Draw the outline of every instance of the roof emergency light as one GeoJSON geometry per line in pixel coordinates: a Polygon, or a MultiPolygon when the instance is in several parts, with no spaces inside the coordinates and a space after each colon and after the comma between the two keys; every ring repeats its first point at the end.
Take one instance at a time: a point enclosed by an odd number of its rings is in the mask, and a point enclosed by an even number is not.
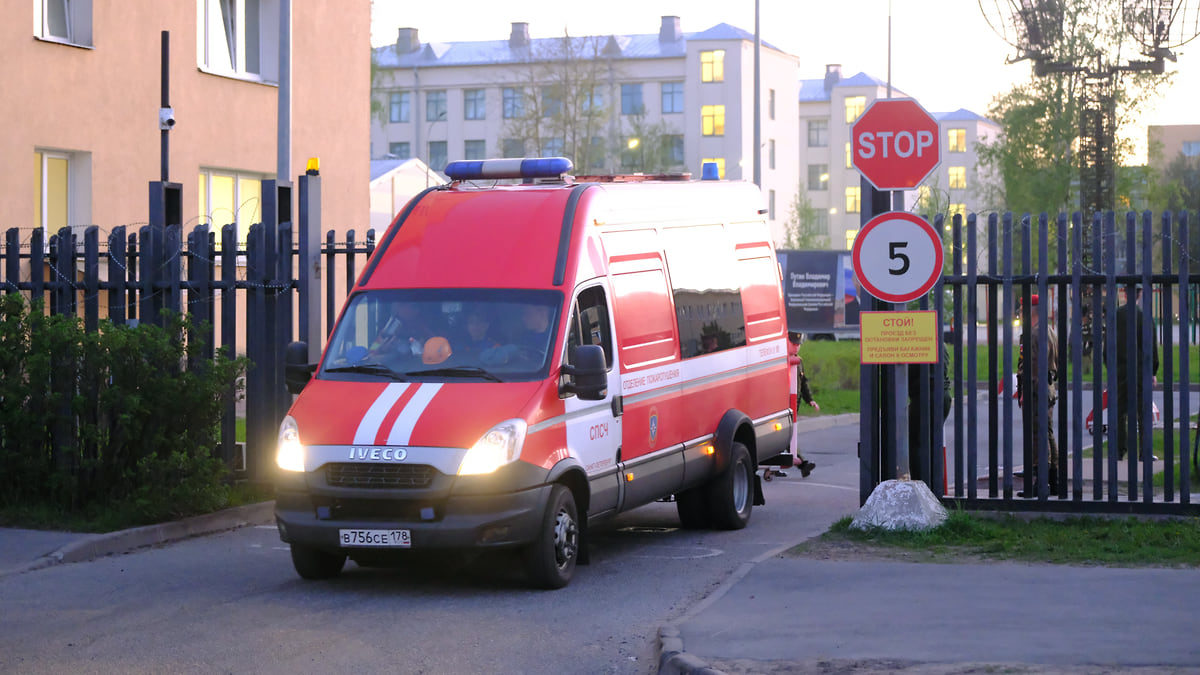
{"type": "Polygon", "coordinates": [[[512,179],[559,178],[573,170],[573,163],[569,158],[561,157],[541,158],[491,159],[485,160],[459,160],[448,163],[443,172],[453,181],[502,179],[512,179]]]}

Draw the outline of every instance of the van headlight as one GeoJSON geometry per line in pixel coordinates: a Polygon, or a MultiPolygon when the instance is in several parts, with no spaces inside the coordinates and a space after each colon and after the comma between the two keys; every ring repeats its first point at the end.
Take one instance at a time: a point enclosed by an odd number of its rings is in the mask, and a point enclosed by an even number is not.
{"type": "Polygon", "coordinates": [[[467,451],[460,464],[457,475],[474,475],[491,473],[502,466],[516,460],[520,455],[527,429],[527,423],[521,419],[512,419],[498,424],[488,431],[467,451]]]}
{"type": "Polygon", "coordinates": [[[299,440],[298,426],[294,418],[289,415],[285,417],[280,427],[277,444],[276,462],[279,468],[286,471],[303,472],[305,460],[305,449],[299,440]]]}

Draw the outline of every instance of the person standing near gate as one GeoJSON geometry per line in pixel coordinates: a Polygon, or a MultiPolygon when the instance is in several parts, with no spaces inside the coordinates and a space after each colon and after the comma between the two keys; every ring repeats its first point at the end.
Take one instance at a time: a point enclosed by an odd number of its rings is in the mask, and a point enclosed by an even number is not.
{"type": "MultiPolygon", "coordinates": [[[[1029,299],[1032,310],[1028,330],[1023,330],[1019,340],[1020,348],[1017,370],[1017,401],[1027,422],[1025,429],[1036,429],[1036,411],[1043,409],[1047,418],[1049,495],[1056,495],[1058,476],[1058,453],[1053,426],[1050,422],[1049,411],[1056,403],[1057,391],[1054,385],[1058,376],[1057,338],[1052,326],[1046,325],[1047,351],[1045,355],[1039,354],[1039,335],[1040,325],[1038,315],[1039,296],[1035,294],[1029,299]],[[1047,399],[1042,405],[1038,400],[1039,383],[1045,376],[1047,391],[1047,399]],[[1029,390],[1025,391],[1027,373],[1029,390]]],[[[1035,438],[1036,431],[1024,435],[1026,447],[1030,448],[1031,465],[1025,468],[1024,479],[1026,490],[1017,493],[1017,497],[1034,496],[1035,492],[1029,487],[1036,484],[1039,458],[1035,438]]]]}
{"type": "Polygon", "coordinates": [[[1147,349],[1151,352],[1151,366],[1152,384],[1156,384],[1159,361],[1158,346],[1152,332],[1149,346],[1145,344],[1143,338],[1143,315],[1138,303],[1141,288],[1135,287],[1126,293],[1126,302],[1117,309],[1116,316],[1117,410],[1117,430],[1119,458],[1124,459],[1129,448],[1128,427],[1132,426],[1135,448],[1139,447],[1141,411],[1149,405],[1147,393],[1143,388],[1142,365],[1147,349]],[[1136,340],[1132,356],[1129,351],[1130,339],[1130,317],[1132,313],[1132,334],[1136,340]]]}

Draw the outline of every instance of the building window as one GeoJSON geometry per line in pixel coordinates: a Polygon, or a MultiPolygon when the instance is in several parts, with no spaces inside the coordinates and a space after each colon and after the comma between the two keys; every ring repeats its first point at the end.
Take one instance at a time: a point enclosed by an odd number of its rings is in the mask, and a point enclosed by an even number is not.
{"type": "Polygon", "coordinates": [[[846,123],[852,123],[858,119],[865,110],[866,102],[865,96],[854,96],[845,98],[845,119],[846,123]]]}
{"type": "Polygon", "coordinates": [[[198,0],[203,19],[199,26],[198,46],[202,67],[214,73],[274,82],[278,77],[279,31],[279,0],[198,0]]]}
{"type": "Polygon", "coordinates": [[[485,89],[465,89],[463,93],[464,109],[464,119],[469,120],[481,120],[485,119],[486,104],[485,93],[485,89]]]}
{"type": "Polygon", "coordinates": [[[561,98],[558,94],[555,87],[541,87],[542,109],[542,117],[558,117],[562,115],[563,106],[563,102],[561,98]]]}
{"type": "Polygon", "coordinates": [[[565,143],[563,137],[553,137],[544,139],[543,138],[542,157],[555,157],[564,155],[565,143]]]}
{"type": "Polygon", "coordinates": [[[846,244],[846,250],[853,250],[854,242],[858,234],[859,230],[857,228],[852,230],[847,230],[845,234],[846,244]]]}
{"type": "Polygon", "coordinates": [[[683,165],[685,161],[684,154],[684,136],[679,134],[669,134],[664,137],[664,144],[666,151],[666,163],[671,166],[676,166],[683,165]]]}
{"type": "Polygon", "coordinates": [[[621,93],[622,115],[636,115],[643,114],[645,111],[643,100],[643,87],[641,83],[633,84],[621,84],[621,93]]]}
{"type": "Polygon", "coordinates": [[[201,169],[199,176],[199,211],[201,220],[205,220],[220,241],[220,229],[229,224],[236,224],[238,242],[245,242],[250,226],[262,220],[261,209],[262,175],[248,173],[201,169]]]}
{"type": "Polygon", "coordinates": [[[504,158],[521,158],[525,156],[524,143],[524,139],[515,139],[509,138],[502,141],[502,154],[504,158]]]}
{"type": "Polygon", "coordinates": [[[859,213],[861,209],[861,187],[847,187],[845,190],[845,213],[859,213]]]}
{"type": "Polygon", "coordinates": [[[603,169],[605,160],[604,139],[599,136],[594,136],[590,138],[589,155],[589,160],[588,165],[594,169],[603,169]]]}
{"type": "Polygon", "coordinates": [[[961,215],[964,219],[966,216],[966,205],[963,203],[950,203],[948,209],[948,214],[951,218],[956,215],[961,215]]]}
{"type": "Polygon", "coordinates": [[[768,192],[768,220],[775,220],[776,193],[774,189],[770,189],[768,192]]]}
{"type": "Polygon", "coordinates": [[[725,112],[725,105],[706,105],[702,107],[702,134],[705,136],[724,136],[725,112]]]}
{"type": "Polygon", "coordinates": [[[820,119],[808,120],[807,127],[808,147],[827,147],[829,140],[828,120],[820,119]]]}
{"type": "Polygon", "coordinates": [[[430,122],[442,120],[446,119],[447,113],[447,94],[446,90],[436,90],[427,92],[426,97],[426,113],[425,120],[430,122]]]}
{"type": "Polygon", "coordinates": [[[389,123],[395,123],[410,122],[410,96],[409,92],[391,92],[389,99],[389,123]]]}
{"type": "Polygon", "coordinates": [[[700,51],[701,71],[701,82],[722,82],[724,79],[724,50],[700,51]]]}
{"type": "Polygon", "coordinates": [[[430,141],[428,145],[429,167],[437,171],[442,171],[448,162],[448,149],[446,141],[430,141]]]}
{"type": "Polygon", "coordinates": [[[774,139],[769,139],[768,144],[768,168],[772,170],[776,168],[776,143],[774,139]]]}
{"type": "Polygon", "coordinates": [[[702,166],[705,164],[712,163],[717,165],[718,175],[720,179],[725,179],[725,162],[724,158],[706,158],[701,160],[702,166]]]}
{"type": "Polygon", "coordinates": [[[92,0],[35,0],[36,19],[35,34],[40,39],[86,46],[92,46],[92,0]]]}
{"type": "Polygon", "coordinates": [[[768,94],[768,116],[770,120],[775,120],[775,111],[776,93],[774,89],[769,89],[768,94]]]}
{"type": "Polygon", "coordinates": [[[845,168],[849,169],[853,168],[852,155],[852,145],[849,141],[845,143],[844,151],[845,157],[845,168]]]}
{"type": "Polygon", "coordinates": [[[408,159],[411,157],[410,142],[391,142],[389,145],[389,157],[396,159],[408,159]]]}
{"type": "Polygon", "coordinates": [[[966,129],[948,129],[948,141],[947,148],[948,152],[966,152],[966,129]]]}
{"type": "Polygon", "coordinates": [[[1181,146],[1181,153],[1186,157],[1191,157],[1200,156],[1200,141],[1184,141],[1181,146]]]}
{"type": "Polygon", "coordinates": [[[603,113],[604,99],[604,91],[602,87],[596,86],[589,92],[585,93],[582,105],[582,110],[586,113],[600,114],[603,113]]]}
{"type": "Polygon", "coordinates": [[[485,159],[486,155],[486,145],[484,140],[466,140],[464,143],[464,150],[463,159],[468,160],[476,160],[485,159]]]}
{"type": "Polygon", "coordinates": [[[966,189],[966,167],[960,166],[952,166],[948,168],[949,178],[949,189],[966,189]]]}
{"type": "Polygon", "coordinates": [[[662,111],[663,114],[683,112],[684,96],[683,82],[666,82],[661,85],[662,111]]]}
{"type": "Polygon", "coordinates": [[[49,237],[68,225],[68,214],[69,158],[67,154],[48,152],[35,152],[34,199],[35,210],[33,228],[43,230],[45,243],[49,241],[49,237]]]}
{"type": "Polygon", "coordinates": [[[507,87],[502,90],[502,114],[505,119],[521,118],[524,114],[524,98],[521,90],[507,87]]]}
{"type": "Polygon", "coordinates": [[[811,164],[807,166],[808,174],[807,189],[810,191],[826,191],[828,187],[829,174],[827,165],[822,164],[818,165],[811,164]]]}

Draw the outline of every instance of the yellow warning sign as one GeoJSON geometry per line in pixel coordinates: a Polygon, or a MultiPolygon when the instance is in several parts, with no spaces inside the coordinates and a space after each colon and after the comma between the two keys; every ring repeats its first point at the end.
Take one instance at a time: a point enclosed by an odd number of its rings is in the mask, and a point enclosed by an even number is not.
{"type": "Polygon", "coordinates": [[[937,363],[939,354],[937,312],[931,311],[882,311],[862,312],[860,316],[861,340],[861,364],[872,364],[937,363]]]}

